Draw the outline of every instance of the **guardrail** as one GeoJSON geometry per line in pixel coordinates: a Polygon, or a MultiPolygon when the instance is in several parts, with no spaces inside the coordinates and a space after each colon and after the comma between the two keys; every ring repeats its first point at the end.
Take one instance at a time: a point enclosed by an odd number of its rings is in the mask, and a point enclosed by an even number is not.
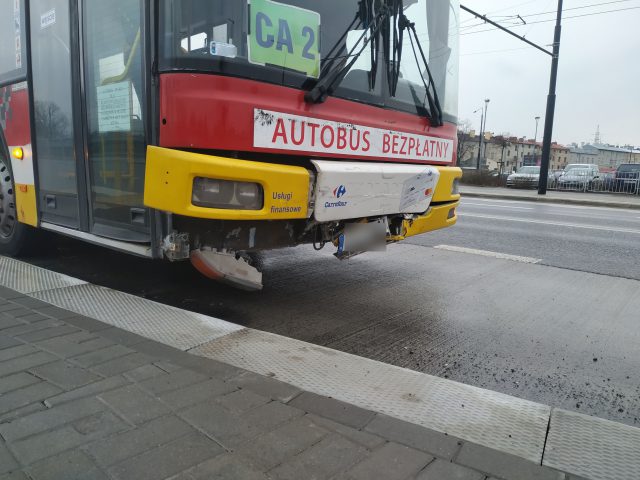
{"type": "Polygon", "coordinates": [[[640,195],[640,178],[620,178],[606,176],[601,177],[582,179],[565,179],[564,177],[554,178],[549,178],[547,189],[558,190],[563,190],[580,192],[613,193],[636,195],[640,195]]]}

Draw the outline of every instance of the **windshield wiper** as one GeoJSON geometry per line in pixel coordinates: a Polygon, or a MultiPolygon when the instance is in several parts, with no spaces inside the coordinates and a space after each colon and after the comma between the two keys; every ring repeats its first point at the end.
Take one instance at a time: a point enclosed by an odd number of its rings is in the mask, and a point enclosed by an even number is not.
{"type": "MultiPolygon", "coordinates": [[[[375,87],[380,37],[382,32],[383,51],[387,62],[387,77],[391,96],[395,97],[399,81],[404,39],[404,32],[408,31],[414,58],[417,66],[421,66],[418,51],[428,79],[428,83],[423,74],[420,75],[425,90],[425,94],[429,109],[429,119],[433,127],[443,125],[441,106],[427,59],[415,28],[415,23],[409,21],[404,13],[403,0],[362,0],[359,5],[359,11],[345,32],[331,50],[328,56],[329,61],[322,70],[318,80],[312,89],[306,93],[304,98],[307,103],[323,103],[331,95],[344,79],[371,42],[371,71],[369,77],[371,90],[375,87]],[[359,28],[364,24],[365,28],[362,34],[346,56],[333,56],[336,50],[345,40],[348,34],[354,27],[359,28]],[[393,41],[391,37],[391,24],[393,24],[393,41]],[[374,1],[376,13],[374,17],[374,1]],[[390,43],[392,47],[391,53],[389,47],[390,43]],[[337,58],[341,61],[336,63],[337,58]]],[[[417,92],[411,87],[414,103],[418,104],[417,92]]]]}
{"type": "Polygon", "coordinates": [[[415,28],[415,23],[410,21],[402,11],[402,0],[395,0],[394,10],[399,14],[397,26],[394,24],[394,42],[392,55],[393,55],[390,71],[390,78],[389,82],[392,96],[393,98],[396,94],[400,73],[400,67],[402,59],[402,50],[404,39],[403,34],[406,29],[408,31],[414,58],[417,66],[420,67],[420,61],[418,57],[418,50],[428,78],[428,83],[424,75],[420,75],[425,89],[425,93],[429,107],[429,116],[432,126],[438,127],[443,125],[441,106],[433,78],[428,63],[427,59],[415,28]]]}
{"type": "Polygon", "coordinates": [[[377,70],[379,33],[387,21],[391,18],[392,11],[387,5],[380,5],[379,0],[376,0],[378,12],[373,16],[373,4],[372,0],[360,3],[360,11],[345,33],[331,50],[330,54],[330,62],[323,68],[318,80],[312,89],[306,93],[304,98],[307,103],[323,103],[331,95],[340,84],[370,43],[374,44],[371,50],[372,62],[372,67],[370,75],[370,88],[375,87],[375,74],[377,70]],[[337,46],[342,43],[359,19],[358,27],[366,21],[370,25],[366,25],[364,31],[347,55],[337,64],[335,64],[336,57],[331,58],[337,46]]]}

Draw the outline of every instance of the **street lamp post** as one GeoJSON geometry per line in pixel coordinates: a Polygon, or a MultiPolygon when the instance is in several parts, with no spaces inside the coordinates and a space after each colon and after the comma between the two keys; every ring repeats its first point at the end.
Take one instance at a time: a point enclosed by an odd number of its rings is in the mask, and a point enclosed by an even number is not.
{"type": "Polygon", "coordinates": [[[480,166],[481,156],[483,148],[484,132],[486,127],[487,109],[490,99],[485,99],[484,112],[481,118],[481,129],[480,134],[479,147],[477,159],[477,170],[480,171],[480,166]]]}
{"type": "Polygon", "coordinates": [[[534,149],[533,151],[534,163],[538,163],[536,161],[536,155],[537,139],[538,125],[540,118],[540,116],[535,116],[536,126],[534,138],[534,143],[533,147],[534,149]]]}
{"type": "Polygon", "coordinates": [[[484,115],[482,107],[478,109],[477,109],[472,113],[476,114],[479,110],[481,113],[480,123],[479,136],[478,134],[479,140],[477,166],[477,170],[479,170],[480,153],[482,145],[482,135],[483,123],[484,115]]]}

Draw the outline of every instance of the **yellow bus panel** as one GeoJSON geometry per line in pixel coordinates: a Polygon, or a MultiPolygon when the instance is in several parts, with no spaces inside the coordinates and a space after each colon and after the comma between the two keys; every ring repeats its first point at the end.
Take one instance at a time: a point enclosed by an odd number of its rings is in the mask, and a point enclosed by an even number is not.
{"type": "Polygon", "coordinates": [[[267,220],[300,219],[308,218],[308,211],[310,188],[310,175],[307,169],[300,167],[242,160],[182,151],[152,146],[147,146],[147,153],[144,201],[146,206],[184,216],[208,219],[233,220],[267,220]],[[219,209],[192,205],[192,190],[195,177],[200,177],[231,181],[259,183],[264,189],[264,204],[262,210],[219,209]]]}

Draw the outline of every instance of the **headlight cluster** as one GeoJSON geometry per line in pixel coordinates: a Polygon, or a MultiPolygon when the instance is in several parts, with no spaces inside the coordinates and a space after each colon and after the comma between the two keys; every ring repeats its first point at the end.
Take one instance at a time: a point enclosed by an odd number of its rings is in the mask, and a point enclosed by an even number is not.
{"type": "Polygon", "coordinates": [[[263,188],[259,183],[242,182],[196,177],[193,182],[192,197],[192,204],[201,207],[223,209],[252,210],[262,210],[264,203],[264,193],[263,188]]]}

